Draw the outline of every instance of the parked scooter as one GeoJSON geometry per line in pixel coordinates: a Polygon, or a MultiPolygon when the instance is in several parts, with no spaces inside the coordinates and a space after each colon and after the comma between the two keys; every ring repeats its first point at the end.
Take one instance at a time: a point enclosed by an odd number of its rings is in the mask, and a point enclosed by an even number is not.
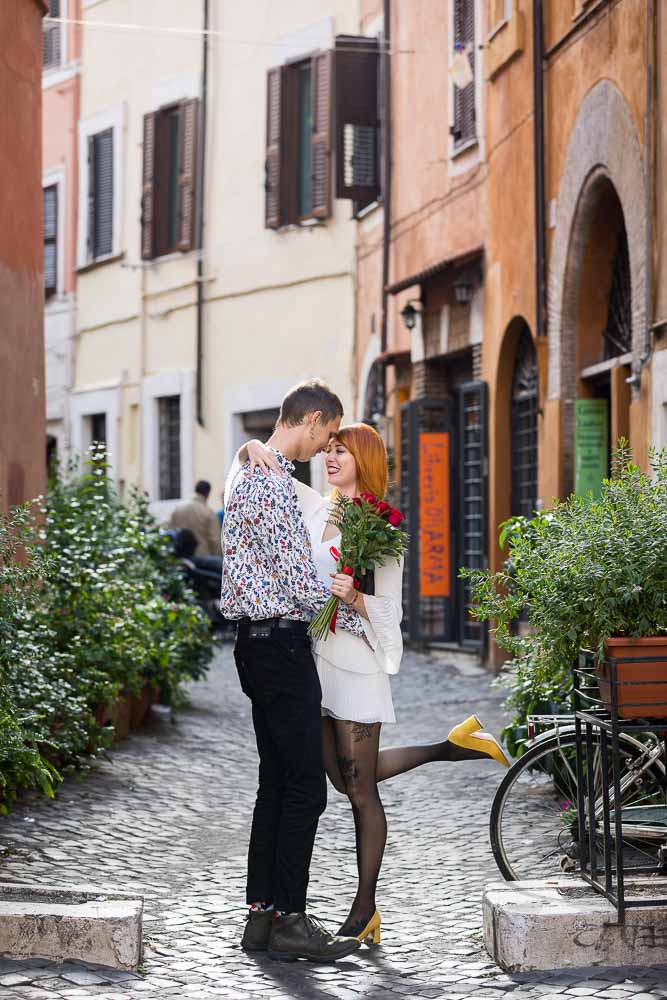
{"type": "Polygon", "coordinates": [[[193,532],[186,528],[170,531],[174,552],[181,564],[186,577],[196,596],[198,602],[209,618],[213,629],[221,631],[231,626],[229,622],[223,617],[219,609],[222,579],[222,559],[211,556],[196,557],[197,540],[193,532]]]}

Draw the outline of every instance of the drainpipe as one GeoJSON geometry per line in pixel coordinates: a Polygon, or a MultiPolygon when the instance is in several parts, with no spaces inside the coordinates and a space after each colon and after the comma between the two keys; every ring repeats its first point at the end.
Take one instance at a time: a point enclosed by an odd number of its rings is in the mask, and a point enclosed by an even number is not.
{"type": "MultiPolygon", "coordinates": [[[[390,90],[391,80],[390,76],[391,12],[391,0],[384,0],[383,19],[383,49],[381,54],[383,87],[382,102],[383,126],[383,176],[382,180],[383,200],[383,231],[382,276],[381,325],[381,355],[384,356],[387,350],[388,336],[388,304],[389,294],[387,290],[389,282],[391,223],[391,181],[392,177],[391,160],[391,111],[390,90]]],[[[386,366],[383,361],[382,374],[382,410],[386,409],[386,366]]]]}
{"type": "Polygon", "coordinates": [[[535,183],[535,240],[536,324],[536,333],[538,338],[546,335],[546,229],[545,206],[545,151],[544,128],[544,88],[543,57],[544,49],[542,0],[533,0],[533,71],[534,105],[534,161],[535,183]]]}
{"type": "Polygon", "coordinates": [[[206,159],[206,143],[208,92],[209,18],[209,0],[203,0],[203,22],[204,28],[203,39],[199,141],[198,146],[197,181],[196,240],[197,256],[196,344],[196,413],[198,425],[204,426],[203,407],[203,388],[202,383],[203,355],[204,317],[205,304],[204,297],[204,226],[206,159]]]}
{"type": "Polygon", "coordinates": [[[653,182],[652,160],[653,130],[655,109],[654,104],[654,89],[653,66],[655,66],[657,21],[657,12],[655,0],[649,0],[646,16],[645,53],[645,85],[646,89],[645,102],[645,186],[646,248],[645,323],[644,350],[640,363],[640,371],[649,361],[653,348],[652,295],[653,270],[652,251],[652,228],[653,182]]]}

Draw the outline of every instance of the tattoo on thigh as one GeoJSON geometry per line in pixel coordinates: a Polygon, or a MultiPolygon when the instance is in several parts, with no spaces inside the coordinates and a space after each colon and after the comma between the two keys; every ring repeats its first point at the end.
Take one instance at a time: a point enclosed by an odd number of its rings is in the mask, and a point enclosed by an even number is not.
{"type": "Polygon", "coordinates": [[[357,763],[354,758],[339,756],[338,758],[338,762],[341,774],[346,783],[355,782],[359,777],[359,768],[357,763]]]}
{"type": "Polygon", "coordinates": [[[371,738],[373,732],[373,728],[372,724],[364,724],[354,722],[352,728],[353,742],[358,743],[370,738],[371,738]]]}

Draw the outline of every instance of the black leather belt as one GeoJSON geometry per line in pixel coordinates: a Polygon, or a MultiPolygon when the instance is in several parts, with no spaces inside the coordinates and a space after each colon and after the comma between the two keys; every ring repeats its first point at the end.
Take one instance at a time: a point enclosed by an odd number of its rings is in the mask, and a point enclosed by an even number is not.
{"type": "Polygon", "coordinates": [[[244,638],[270,638],[275,630],[306,636],[308,627],[308,622],[276,617],[267,619],[257,620],[243,619],[238,622],[237,629],[237,637],[244,638]]]}

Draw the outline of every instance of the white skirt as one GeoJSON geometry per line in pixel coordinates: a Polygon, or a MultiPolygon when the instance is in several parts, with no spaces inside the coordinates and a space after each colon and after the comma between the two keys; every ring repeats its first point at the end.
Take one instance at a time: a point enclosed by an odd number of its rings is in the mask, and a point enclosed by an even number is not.
{"type": "Polygon", "coordinates": [[[322,714],[343,720],[369,724],[377,722],[392,723],[396,721],[391,693],[390,678],[386,673],[379,671],[372,673],[358,673],[338,668],[318,655],[316,663],[322,691],[322,714]]]}

